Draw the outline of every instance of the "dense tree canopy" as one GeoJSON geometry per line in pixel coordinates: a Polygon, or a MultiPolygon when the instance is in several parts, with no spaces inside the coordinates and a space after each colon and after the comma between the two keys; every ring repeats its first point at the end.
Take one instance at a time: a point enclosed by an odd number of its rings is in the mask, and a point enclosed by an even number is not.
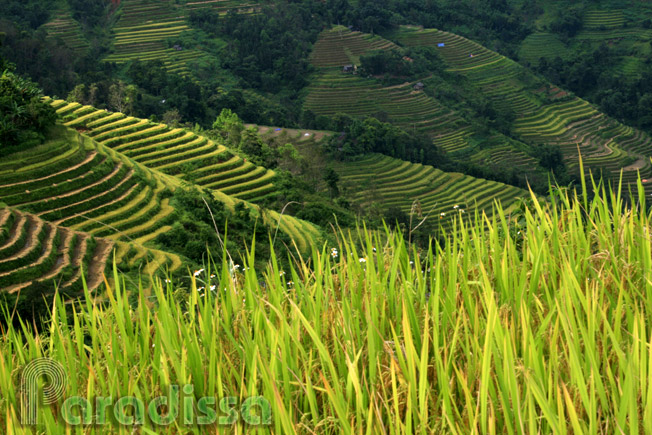
{"type": "Polygon", "coordinates": [[[6,68],[0,77],[0,153],[3,154],[14,151],[16,146],[20,145],[21,149],[38,144],[43,140],[47,129],[53,125],[57,117],[53,108],[41,101],[41,91],[34,83],[15,74],[6,68]]]}

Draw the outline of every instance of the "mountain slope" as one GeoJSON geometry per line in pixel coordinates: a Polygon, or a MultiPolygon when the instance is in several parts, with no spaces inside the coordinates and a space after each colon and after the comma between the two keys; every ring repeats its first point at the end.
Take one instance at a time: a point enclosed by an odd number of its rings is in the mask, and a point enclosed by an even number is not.
{"type": "Polygon", "coordinates": [[[56,107],[66,126],[78,130],[120,157],[152,172],[168,186],[185,188],[195,185],[212,191],[218,200],[232,209],[241,201],[256,216],[262,217],[266,225],[280,230],[295,239],[301,251],[306,251],[310,245],[321,239],[320,229],[314,225],[287,215],[282,216],[274,210],[263,210],[254,203],[275,194],[274,172],[253,164],[222,145],[185,129],[174,129],[162,124],[127,116],[121,113],[115,113],[54,99],[51,104],[56,107]]]}
{"type": "Polygon", "coordinates": [[[252,164],[234,154],[225,147],[195,133],[179,128],[171,128],[167,125],[127,116],[121,113],[111,113],[75,103],[69,103],[59,100],[52,103],[63,118],[66,126],[78,129],[98,142],[145,166],[192,182],[202,187],[220,191],[234,197],[255,202],[273,193],[274,172],[252,164]]]}
{"type": "Polygon", "coordinates": [[[339,27],[322,32],[313,52],[312,59],[313,65],[318,68],[308,88],[303,107],[319,115],[333,116],[339,113],[360,117],[373,116],[384,118],[410,132],[424,133],[442,150],[465,161],[471,160],[481,164],[532,174],[545,172],[532,157],[522,153],[528,147],[498,132],[479,127],[476,121],[450,108],[437,99],[438,89],[428,90],[430,76],[413,78],[402,83],[389,86],[383,85],[378,78],[343,73],[341,62],[345,60],[343,53],[349,53],[348,61],[359,61],[359,57],[376,49],[393,50],[400,47],[388,40],[339,27]],[[420,82],[426,83],[426,90],[419,90],[414,86],[420,82]]]}
{"type": "Polygon", "coordinates": [[[88,234],[72,230],[43,220],[36,215],[5,207],[0,209],[0,291],[12,294],[20,292],[26,295],[39,288],[53,289],[53,281],[61,292],[68,294],[80,291],[82,287],[81,270],[85,271],[88,288],[94,291],[102,282],[102,273],[113,249],[114,242],[107,239],[93,237],[88,234]]]}
{"type": "MultiPolygon", "coordinates": [[[[499,203],[508,213],[520,198],[524,198],[529,195],[524,189],[459,173],[445,172],[428,165],[416,164],[375,153],[368,154],[340,161],[329,160],[322,148],[331,138],[337,138],[337,133],[304,129],[286,129],[277,127],[257,126],[260,136],[267,140],[274,140],[292,144],[306,159],[310,159],[312,164],[311,172],[323,173],[328,165],[338,173],[340,180],[338,186],[341,194],[356,207],[365,210],[376,208],[385,212],[392,208],[397,208],[407,215],[418,209],[422,217],[428,216],[420,232],[434,234],[450,230],[456,217],[467,221],[477,213],[492,216],[494,203],[499,203]]],[[[317,179],[313,182],[324,184],[323,180],[317,179]]]]}
{"type": "MultiPolygon", "coordinates": [[[[404,27],[392,35],[405,46],[435,46],[451,70],[466,76],[477,90],[487,95],[507,110],[513,110],[516,117],[512,131],[523,141],[530,144],[543,143],[555,145],[560,147],[569,166],[577,168],[579,149],[586,164],[595,170],[605,169],[607,174],[614,178],[618,178],[622,169],[624,181],[634,182],[638,172],[645,178],[652,177],[652,167],[647,157],[652,155],[652,138],[630,127],[623,125],[601,113],[586,101],[568,94],[546,83],[515,62],[463,37],[434,29],[419,29],[404,27]]],[[[652,185],[646,182],[646,190],[652,191],[652,185]]]]}

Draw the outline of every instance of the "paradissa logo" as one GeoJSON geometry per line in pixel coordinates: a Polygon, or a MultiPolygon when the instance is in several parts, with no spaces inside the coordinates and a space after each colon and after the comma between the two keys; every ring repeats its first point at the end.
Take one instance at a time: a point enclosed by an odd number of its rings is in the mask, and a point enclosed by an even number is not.
{"type": "MultiPolygon", "coordinates": [[[[61,408],[61,415],[66,423],[73,426],[114,424],[126,426],[143,425],[147,416],[153,425],[167,426],[182,419],[181,425],[232,425],[240,420],[249,425],[271,425],[271,407],[268,401],[262,396],[249,397],[240,402],[237,397],[229,396],[219,399],[211,396],[195,398],[193,384],[188,384],[181,387],[177,385],[169,385],[167,395],[154,398],[147,403],[138,397],[130,396],[117,398],[107,397],[97,397],[92,400],[79,396],[73,396],[66,399],[61,408]]],[[[40,404],[47,405],[55,403],[63,397],[66,376],[62,366],[58,362],[43,358],[28,364],[22,372],[21,382],[23,393],[21,400],[21,422],[25,425],[37,425],[37,411],[40,404]],[[42,397],[38,393],[38,380],[45,376],[46,382],[42,389],[42,397]]]]}
{"type": "Polygon", "coordinates": [[[35,425],[37,422],[37,412],[39,403],[46,405],[55,403],[63,397],[67,378],[65,371],[62,365],[56,361],[45,358],[39,358],[28,363],[21,373],[20,391],[21,393],[21,423],[24,425],[35,425]],[[42,397],[39,393],[39,381],[42,376],[46,381],[42,389],[42,397]]]}

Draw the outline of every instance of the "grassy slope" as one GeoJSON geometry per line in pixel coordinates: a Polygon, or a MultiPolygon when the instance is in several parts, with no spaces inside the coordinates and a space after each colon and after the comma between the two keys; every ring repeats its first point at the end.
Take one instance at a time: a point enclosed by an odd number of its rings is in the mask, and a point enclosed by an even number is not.
{"type": "MultiPolygon", "coordinates": [[[[172,284],[154,286],[155,309],[142,297],[134,307],[119,286],[112,288],[113,297],[104,310],[83,299],[75,315],[64,315],[61,305],[53,314],[49,336],[25,323],[22,330],[11,327],[0,335],[0,393],[0,415],[7,432],[20,431],[18,387],[14,374],[34,358],[47,356],[59,362],[67,374],[66,395],[117,397],[132,393],[146,402],[166,392],[168,384],[191,384],[197,396],[263,396],[271,405],[271,430],[275,433],[447,433],[610,433],[617,426],[625,433],[652,432],[650,325],[652,318],[650,216],[644,206],[623,210],[619,196],[599,197],[589,202],[561,198],[558,209],[535,201],[517,226],[499,210],[493,219],[476,221],[451,234],[448,246],[421,253],[408,249],[398,235],[388,235],[386,243],[363,232],[340,237],[339,255],[334,262],[328,250],[314,252],[311,262],[283,272],[275,267],[231,275],[225,265],[205,271],[218,275],[210,282],[202,274],[186,293],[172,284]],[[215,284],[217,292],[195,290],[215,284]]],[[[41,430],[54,434],[64,427],[55,406],[38,407],[41,430]]],[[[144,426],[155,433],[177,433],[183,426],[181,415],[171,427],[154,426],[145,413],[144,426]]],[[[109,425],[97,429],[108,432],[116,428],[109,425]]],[[[646,200],[642,188],[638,199],[646,200]]]]}
{"type": "Polygon", "coordinates": [[[190,12],[206,9],[216,10],[221,14],[225,14],[230,10],[245,12],[254,11],[259,2],[253,1],[248,2],[225,0],[205,0],[174,2],[162,2],[147,0],[123,0],[118,11],[118,19],[113,29],[114,35],[112,53],[103,59],[107,62],[123,63],[133,60],[161,60],[168,72],[177,73],[183,76],[190,76],[190,68],[189,64],[206,54],[200,46],[185,46],[179,51],[167,43],[168,38],[174,38],[184,32],[193,31],[186,20],[190,12]]]}
{"type": "MultiPolygon", "coordinates": [[[[232,207],[239,201],[245,201],[255,215],[259,215],[262,209],[254,203],[274,194],[274,172],[246,161],[224,146],[192,132],[181,129],[173,129],[168,126],[115,113],[111,114],[103,110],[57,101],[52,104],[57,104],[68,126],[78,128],[115,152],[159,173],[167,175],[166,179],[179,184],[193,184],[213,191],[219,200],[232,207]]],[[[281,216],[274,210],[266,210],[262,215],[265,223],[290,235],[297,243],[300,251],[309,250],[309,245],[321,239],[320,230],[312,224],[287,216],[281,216]]]]}

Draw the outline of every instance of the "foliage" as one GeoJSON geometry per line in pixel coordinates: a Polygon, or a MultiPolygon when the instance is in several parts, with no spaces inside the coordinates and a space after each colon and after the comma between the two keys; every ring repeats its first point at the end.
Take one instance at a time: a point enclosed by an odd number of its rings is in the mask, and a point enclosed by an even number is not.
{"type": "Polygon", "coordinates": [[[242,139],[241,135],[244,128],[244,124],[237,114],[228,109],[223,109],[220,114],[213,123],[212,128],[213,130],[217,130],[219,135],[226,141],[226,143],[233,147],[239,147],[240,143],[242,139]]]}
{"type": "MultiPolygon", "coordinates": [[[[59,361],[68,377],[65,396],[121,398],[130,393],[146,402],[168,391],[168,385],[191,385],[196,397],[264,396],[271,405],[273,433],[329,432],[464,433],[508,433],[512,431],[543,433],[605,433],[618,426],[626,434],[652,431],[652,399],[648,393],[650,358],[648,325],[652,322],[650,220],[643,201],[636,207],[624,208],[619,194],[602,194],[590,202],[561,194],[552,205],[533,200],[521,217],[518,231],[503,209],[493,221],[480,218],[448,235],[448,242],[418,252],[397,233],[341,233],[337,245],[314,249],[310,263],[299,260],[291,267],[280,267],[274,254],[262,268],[249,261],[236,268],[226,260],[205,263],[203,272],[167,283],[157,281],[149,293],[140,287],[132,298],[118,272],[104,302],[89,291],[72,307],[57,296],[41,330],[28,318],[12,318],[7,308],[0,343],[2,412],[6,433],[20,431],[18,372],[35,358],[46,357],[59,361]]],[[[59,434],[65,426],[58,406],[38,406],[39,431],[59,434]]],[[[142,430],[163,433],[178,433],[183,409],[174,425],[157,427],[145,415],[142,430]]],[[[193,420],[188,430],[202,430],[193,420]]]]}
{"type": "Polygon", "coordinates": [[[35,29],[46,22],[50,16],[51,6],[46,2],[42,0],[3,0],[2,7],[2,17],[10,21],[13,21],[21,25],[27,26],[30,28],[35,29]]]}
{"type": "Polygon", "coordinates": [[[550,30],[555,33],[561,34],[565,37],[573,37],[581,30],[583,22],[583,15],[584,11],[581,4],[578,6],[561,9],[557,11],[555,16],[549,26],[550,30]]]}
{"type": "Polygon", "coordinates": [[[339,195],[340,192],[337,184],[340,180],[338,175],[332,167],[327,167],[324,176],[324,181],[326,182],[330,192],[331,197],[335,197],[339,195]]]}
{"type": "Polygon", "coordinates": [[[8,70],[4,70],[0,78],[0,155],[4,155],[13,151],[13,147],[20,145],[21,148],[33,146],[42,142],[49,127],[53,126],[57,117],[51,106],[41,101],[41,90],[31,81],[21,77],[8,70]]]}
{"type": "Polygon", "coordinates": [[[73,18],[82,24],[85,28],[90,29],[99,25],[105,24],[112,1],[110,0],[67,0],[72,12],[73,18]]]}
{"type": "Polygon", "coordinates": [[[542,57],[536,70],[545,76],[550,80],[599,105],[601,110],[609,115],[648,131],[652,131],[652,83],[652,67],[646,66],[639,78],[625,80],[619,72],[614,70],[614,65],[619,65],[621,53],[615,48],[610,47],[604,43],[594,48],[572,53],[566,61],[560,57],[556,57],[550,60],[542,57]]]}
{"type": "Polygon", "coordinates": [[[219,20],[221,24],[220,31],[228,42],[228,46],[223,54],[223,67],[232,71],[240,77],[244,86],[271,92],[275,92],[285,87],[295,91],[305,86],[307,75],[310,70],[308,59],[310,45],[315,42],[324,23],[319,16],[312,14],[318,3],[309,2],[305,4],[301,2],[294,3],[281,1],[271,6],[264,7],[260,13],[253,15],[246,15],[229,12],[224,18],[219,20]]]}
{"type": "MultiPolygon", "coordinates": [[[[271,230],[262,220],[253,216],[251,209],[241,201],[237,203],[233,211],[229,209],[221,202],[215,199],[210,193],[193,188],[189,190],[177,189],[172,196],[171,204],[179,214],[170,230],[157,236],[156,243],[160,245],[162,249],[178,253],[189,259],[195,264],[201,264],[205,259],[207,249],[215,255],[221,261],[221,254],[225,248],[234,260],[242,262],[246,254],[244,248],[255,240],[258,252],[257,259],[263,259],[269,253],[268,236],[271,230]],[[221,245],[227,240],[226,245],[221,245]]],[[[289,242],[286,235],[278,234],[279,241],[289,242]]]]}
{"type": "Polygon", "coordinates": [[[356,119],[340,114],[330,119],[327,128],[337,131],[341,131],[345,134],[339,137],[333,136],[327,145],[328,151],[337,156],[350,157],[371,152],[381,153],[396,158],[438,166],[444,163],[446,158],[430,139],[422,134],[412,134],[388,122],[382,122],[373,117],[367,117],[363,119],[356,119]]]}

